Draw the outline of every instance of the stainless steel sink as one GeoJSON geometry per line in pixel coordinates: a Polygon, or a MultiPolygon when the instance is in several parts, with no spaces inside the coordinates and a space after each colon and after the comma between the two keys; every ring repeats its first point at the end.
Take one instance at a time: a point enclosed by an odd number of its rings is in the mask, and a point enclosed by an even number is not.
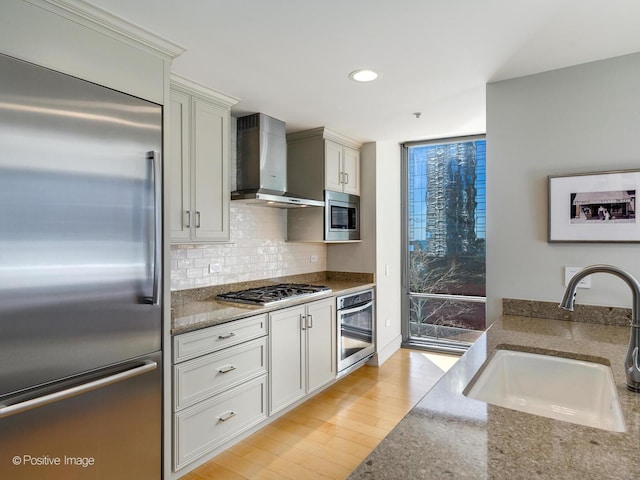
{"type": "Polygon", "coordinates": [[[592,362],[540,354],[500,349],[495,350],[463,392],[468,397],[495,405],[559,420],[616,432],[625,432],[626,428],[610,366],[592,362]]]}

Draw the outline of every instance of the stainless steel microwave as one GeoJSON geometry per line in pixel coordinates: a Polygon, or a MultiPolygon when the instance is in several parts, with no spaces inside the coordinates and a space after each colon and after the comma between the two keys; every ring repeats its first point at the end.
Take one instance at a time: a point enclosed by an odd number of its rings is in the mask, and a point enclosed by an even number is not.
{"type": "Polygon", "coordinates": [[[339,241],[360,240],[360,196],[325,190],[324,227],[325,227],[324,238],[325,241],[339,241]]]}

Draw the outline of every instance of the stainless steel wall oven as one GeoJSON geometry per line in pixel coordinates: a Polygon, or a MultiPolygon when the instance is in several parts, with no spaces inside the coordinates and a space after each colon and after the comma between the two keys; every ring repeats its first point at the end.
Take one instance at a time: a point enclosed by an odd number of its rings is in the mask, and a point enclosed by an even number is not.
{"type": "Polygon", "coordinates": [[[338,358],[338,376],[347,372],[354,367],[368,360],[375,353],[375,304],[374,289],[337,297],[338,346],[337,350],[338,358]]]}

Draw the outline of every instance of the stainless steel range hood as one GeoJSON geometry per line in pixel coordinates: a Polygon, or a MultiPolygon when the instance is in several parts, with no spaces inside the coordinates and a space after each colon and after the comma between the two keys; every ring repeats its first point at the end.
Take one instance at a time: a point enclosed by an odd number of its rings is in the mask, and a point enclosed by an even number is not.
{"type": "Polygon", "coordinates": [[[310,206],[323,207],[325,202],[317,200],[306,199],[287,191],[287,155],[285,123],[261,113],[237,118],[237,190],[231,193],[231,200],[243,203],[281,208],[305,207],[310,206]]]}

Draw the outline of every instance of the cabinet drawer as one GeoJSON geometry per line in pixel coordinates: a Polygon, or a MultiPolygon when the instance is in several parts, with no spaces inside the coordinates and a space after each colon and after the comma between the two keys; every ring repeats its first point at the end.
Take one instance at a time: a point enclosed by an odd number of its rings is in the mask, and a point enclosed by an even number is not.
{"type": "Polygon", "coordinates": [[[189,406],[207,397],[236,386],[249,379],[266,374],[267,348],[267,338],[263,337],[192,360],[180,364],[174,367],[174,406],[176,410],[189,406]]]}
{"type": "Polygon", "coordinates": [[[188,408],[174,415],[174,461],[176,471],[200,456],[220,446],[242,432],[254,426],[266,418],[266,376],[263,376],[188,408]]]}
{"type": "Polygon", "coordinates": [[[178,363],[190,359],[256,338],[266,335],[267,314],[262,314],[239,320],[234,321],[192,332],[179,335],[174,338],[174,363],[178,363]]]}

